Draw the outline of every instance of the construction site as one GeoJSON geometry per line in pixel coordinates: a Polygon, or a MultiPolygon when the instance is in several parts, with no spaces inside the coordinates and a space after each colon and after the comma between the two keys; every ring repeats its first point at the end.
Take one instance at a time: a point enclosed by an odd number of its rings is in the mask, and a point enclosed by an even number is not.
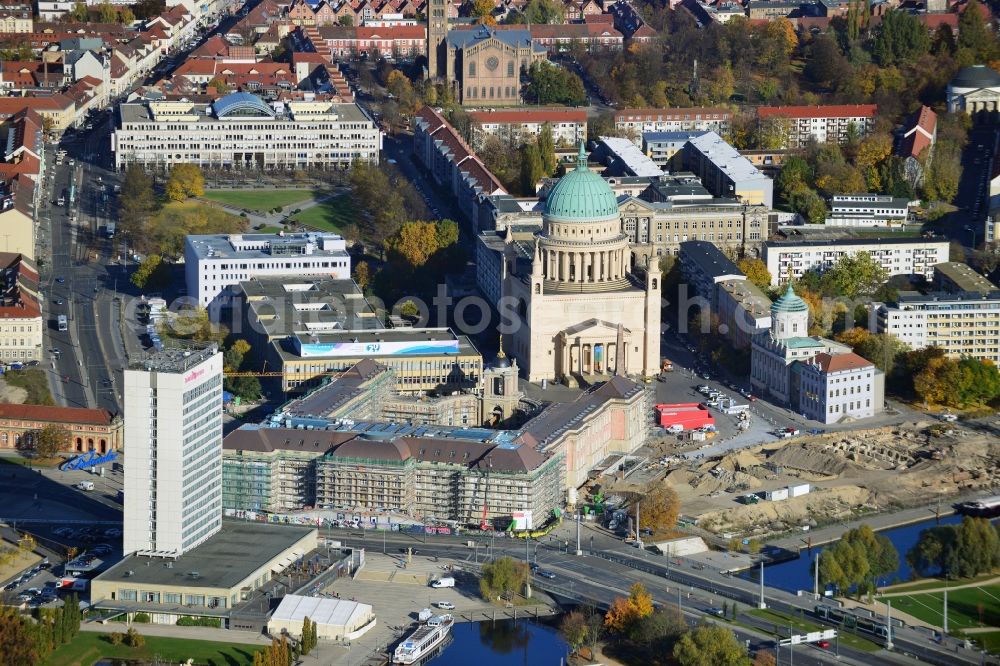
{"type": "Polygon", "coordinates": [[[901,508],[936,504],[948,508],[957,496],[1000,488],[1000,432],[995,424],[966,426],[928,422],[912,422],[897,426],[781,439],[710,458],[685,460],[664,450],[662,445],[647,446],[636,454],[643,463],[612,468],[593,480],[607,496],[631,496],[645,491],[662,478],[677,492],[681,502],[681,522],[721,537],[765,537],[794,530],[803,530],[901,508]]]}

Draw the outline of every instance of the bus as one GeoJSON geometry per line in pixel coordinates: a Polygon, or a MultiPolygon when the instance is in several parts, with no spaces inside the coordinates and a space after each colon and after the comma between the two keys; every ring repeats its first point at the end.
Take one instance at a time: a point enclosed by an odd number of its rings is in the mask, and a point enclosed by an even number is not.
{"type": "Polygon", "coordinates": [[[60,314],[57,318],[57,327],[59,331],[68,331],[68,320],[66,315],[60,314]]]}
{"type": "Polygon", "coordinates": [[[70,205],[74,204],[75,200],[75,184],[71,184],[69,190],[69,203],[70,205]]]}

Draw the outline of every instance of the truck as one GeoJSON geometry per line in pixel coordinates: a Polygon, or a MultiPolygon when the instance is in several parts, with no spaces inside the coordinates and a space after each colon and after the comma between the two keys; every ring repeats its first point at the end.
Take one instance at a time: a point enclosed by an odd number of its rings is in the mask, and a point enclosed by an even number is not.
{"type": "Polygon", "coordinates": [[[443,577],[432,582],[430,587],[437,588],[451,588],[455,587],[455,579],[452,577],[443,577]]]}

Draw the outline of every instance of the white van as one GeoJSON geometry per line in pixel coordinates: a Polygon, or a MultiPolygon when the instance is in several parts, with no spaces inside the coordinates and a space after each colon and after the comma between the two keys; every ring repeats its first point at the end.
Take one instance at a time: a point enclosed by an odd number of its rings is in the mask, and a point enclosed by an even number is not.
{"type": "Polygon", "coordinates": [[[446,577],[435,580],[431,583],[431,587],[436,588],[451,588],[455,587],[455,579],[452,577],[446,577]]]}
{"type": "Polygon", "coordinates": [[[82,481],[75,485],[80,490],[87,491],[91,491],[95,490],[95,484],[91,481],[82,481]]]}

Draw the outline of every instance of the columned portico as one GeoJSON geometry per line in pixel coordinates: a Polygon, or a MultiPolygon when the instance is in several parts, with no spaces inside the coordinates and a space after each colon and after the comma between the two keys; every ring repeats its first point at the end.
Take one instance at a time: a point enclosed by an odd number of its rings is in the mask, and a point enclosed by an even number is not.
{"type": "MultiPolygon", "coordinates": [[[[535,235],[534,248],[520,248],[520,256],[533,251],[532,272],[509,276],[506,292],[524,304],[525,322],[510,338],[505,351],[516,358],[530,381],[555,380],[571,384],[589,377],[592,382],[616,373],[649,376],[659,369],[660,327],[660,274],[655,262],[642,272],[630,272],[628,237],[623,233],[617,199],[604,179],[589,170],[582,144],[576,168],[565,175],[550,191],[546,201],[542,230],[535,235]]],[[[510,254],[510,264],[518,265],[510,254]]]]}

